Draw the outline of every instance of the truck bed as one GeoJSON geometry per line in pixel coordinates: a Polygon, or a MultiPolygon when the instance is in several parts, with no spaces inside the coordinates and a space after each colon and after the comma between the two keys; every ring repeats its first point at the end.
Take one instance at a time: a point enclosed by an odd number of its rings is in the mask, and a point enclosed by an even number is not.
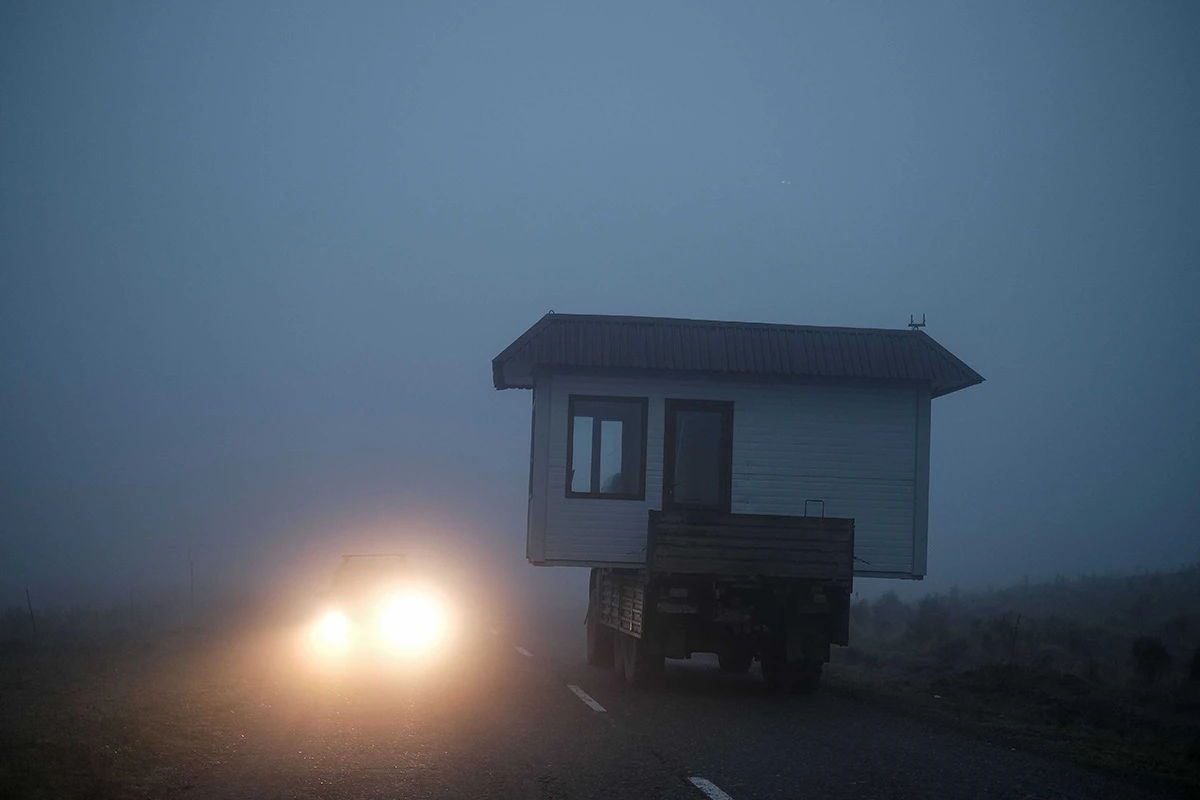
{"type": "Polygon", "coordinates": [[[650,510],[647,565],[650,572],[656,574],[696,574],[726,576],[805,579],[851,586],[854,557],[854,519],[839,518],[737,514],[720,514],[650,510]]]}

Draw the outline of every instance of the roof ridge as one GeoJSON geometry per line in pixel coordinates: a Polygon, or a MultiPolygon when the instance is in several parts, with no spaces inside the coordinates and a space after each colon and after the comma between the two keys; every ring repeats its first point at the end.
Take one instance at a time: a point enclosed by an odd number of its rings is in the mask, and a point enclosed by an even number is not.
{"type": "Polygon", "coordinates": [[[790,323],[755,322],[677,317],[659,317],[635,315],[582,314],[550,312],[542,317],[535,326],[544,322],[548,324],[559,320],[570,321],[645,324],[649,325],[666,323],[684,325],[714,326],[739,328],[788,329],[800,329],[830,331],[845,331],[861,333],[907,334],[911,332],[903,328],[886,328],[843,326],[831,326],[790,323]]]}

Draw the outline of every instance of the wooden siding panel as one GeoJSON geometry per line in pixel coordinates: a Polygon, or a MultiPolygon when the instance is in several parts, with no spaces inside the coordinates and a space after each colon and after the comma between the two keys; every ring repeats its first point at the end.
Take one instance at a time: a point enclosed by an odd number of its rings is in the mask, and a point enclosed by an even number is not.
{"type": "Polygon", "coordinates": [[[687,514],[650,512],[651,550],[649,567],[653,572],[681,574],[754,575],[776,577],[792,577],[841,582],[850,587],[853,570],[853,521],[833,518],[771,517],[755,515],[723,515],[713,518],[688,519],[687,514]]]}

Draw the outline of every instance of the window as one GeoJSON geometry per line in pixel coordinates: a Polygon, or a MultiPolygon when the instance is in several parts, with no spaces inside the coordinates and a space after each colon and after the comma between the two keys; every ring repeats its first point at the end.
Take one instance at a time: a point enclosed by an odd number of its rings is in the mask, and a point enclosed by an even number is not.
{"type": "Polygon", "coordinates": [[[707,510],[728,513],[731,505],[732,463],[732,431],[733,403],[708,401],[667,400],[665,404],[664,469],[664,510],[677,509],[707,510]]]}
{"type": "Polygon", "coordinates": [[[646,422],[648,402],[646,398],[585,397],[572,395],[569,400],[567,474],[566,496],[571,497],[588,497],[614,499],[645,499],[646,422]]]}

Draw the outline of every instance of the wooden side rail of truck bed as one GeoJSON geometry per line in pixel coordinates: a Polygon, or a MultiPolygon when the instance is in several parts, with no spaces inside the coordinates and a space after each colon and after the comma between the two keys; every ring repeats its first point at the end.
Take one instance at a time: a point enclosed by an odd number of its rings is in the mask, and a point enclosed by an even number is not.
{"type": "Polygon", "coordinates": [[[721,514],[650,510],[646,566],[651,574],[700,575],[804,579],[851,587],[854,564],[854,519],[746,514],[721,514]]]}
{"type": "Polygon", "coordinates": [[[646,586],[647,580],[645,572],[604,570],[596,587],[596,608],[599,613],[599,621],[603,624],[639,638],[642,636],[646,607],[646,586]]]}

